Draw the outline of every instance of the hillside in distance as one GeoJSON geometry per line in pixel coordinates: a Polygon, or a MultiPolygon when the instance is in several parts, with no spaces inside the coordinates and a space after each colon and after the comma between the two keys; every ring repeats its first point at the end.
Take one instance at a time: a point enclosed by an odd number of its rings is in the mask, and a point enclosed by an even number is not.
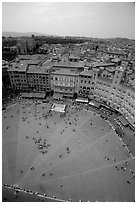
{"type": "Polygon", "coordinates": [[[93,37],[81,36],[67,36],[55,35],[43,33],[35,32],[17,32],[3,31],[2,33],[2,37],[31,37],[33,35],[38,36],[53,37],[57,37],[67,39],[75,39],[88,40],[99,41],[97,40],[106,41],[122,41],[120,40],[124,41],[122,40],[127,41],[133,41],[133,42],[136,40],[132,39],[125,38],[121,37],[103,38],[96,37],[98,38],[93,37]]]}
{"type": "Polygon", "coordinates": [[[23,32],[25,33],[17,32],[9,32],[3,31],[2,34],[3,37],[24,37],[22,36],[28,37],[32,35],[41,36],[52,36],[44,33],[32,32],[23,32]]]}

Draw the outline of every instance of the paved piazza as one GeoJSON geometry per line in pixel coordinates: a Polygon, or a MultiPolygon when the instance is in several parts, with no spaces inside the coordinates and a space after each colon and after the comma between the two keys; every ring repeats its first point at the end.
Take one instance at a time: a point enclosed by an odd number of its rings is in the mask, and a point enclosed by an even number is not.
{"type": "MultiPolygon", "coordinates": [[[[134,202],[135,188],[135,181],[130,170],[135,171],[135,165],[134,158],[123,145],[123,143],[117,135],[110,124],[104,120],[91,109],[83,105],[76,106],[75,104],[71,105],[69,103],[61,103],[67,105],[65,115],[56,111],[51,111],[51,108],[54,102],[47,103],[37,102],[33,100],[22,99],[20,102],[18,101],[2,113],[2,128],[3,164],[2,162],[3,174],[2,183],[15,184],[23,188],[36,191],[42,194],[45,194],[50,197],[55,197],[62,200],[83,201],[130,201],[134,202]]],[[[55,102],[60,104],[61,102],[55,102]]]]}

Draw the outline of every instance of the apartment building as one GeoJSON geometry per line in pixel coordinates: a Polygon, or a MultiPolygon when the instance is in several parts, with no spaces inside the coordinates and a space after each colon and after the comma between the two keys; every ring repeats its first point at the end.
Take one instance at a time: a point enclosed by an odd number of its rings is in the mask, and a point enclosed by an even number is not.
{"type": "Polygon", "coordinates": [[[99,69],[93,69],[91,70],[86,70],[82,71],[79,75],[79,94],[83,96],[85,95],[86,96],[90,94],[91,95],[95,94],[94,93],[95,84],[97,79],[97,77],[100,71],[99,69]]]}
{"type": "Polygon", "coordinates": [[[26,90],[28,89],[27,78],[26,74],[28,66],[29,61],[27,60],[23,60],[25,61],[21,61],[17,63],[18,62],[11,63],[8,71],[9,73],[10,80],[12,88],[18,90],[26,90]]]}
{"type": "Polygon", "coordinates": [[[50,90],[50,70],[51,70],[53,65],[52,64],[51,60],[49,60],[45,61],[45,56],[37,55],[29,56],[25,55],[23,56],[19,56],[16,62],[10,64],[9,70],[8,70],[12,88],[18,90],[31,90],[44,91],[49,92],[50,90]]]}
{"type": "Polygon", "coordinates": [[[63,69],[65,68],[51,72],[51,89],[55,92],[53,93],[58,93],[67,94],[71,96],[75,93],[77,93],[79,89],[79,75],[77,71],[73,71],[69,69],[63,69]]]}
{"type": "Polygon", "coordinates": [[[135,126],[135,96],[134,89],[128,86],[124,85],[121,84],[122,77],[124,76],[125,69],[122,67],[117,67],[114,74],[113,76],[112,74],[112,78],[102,77],[103,75],[104,74],[98,75],[97,79],[95,83],[94,92],[94,94],[90,95],[90,96],[99,101],[105,102],[106,104],[120,112],[121,114],[125,116],[128,121],[134,126],[135,126]]]}
{"type": "Polygon", "coordinates": [[[35,54],[33,55],[18,55],[18,58],[16,60],[17,62],[27,60],[29,60],[29,64],[38,65],[42,65],[47,59],[45,55],[43,54],[35,54]]]}
{"type": "Polygon", "coordinates": [[[80,61],[77,57],[72,57],[71,55],[68,59],[68,57],[64,58],[60,61],[54,63],[53,68],[56,69],[64,69],[62,68],[67,69],[82,71],[84,70],[84,61],[80,61]]]}
{"type": "Polygon", "coordinates": [[[34,65],[29,65],[27,72],[28,89],[32,91],[39,91],[50,92],[51,88],[51,84],[50,73],[52,69],[52,65],[51,61],[49,61],[45,62],[42,66],[34,65]]]}
{"type": "Polygon", "coordinates": [[[9,63],[7,61],[3,60],[2,61],[2,86],[4,91],[5,91],[9,88],[10,88],[11,85],[9,76],[8,71],[9,67],[9,63]]]}
{"type": "Polygon", "coordinates": [[[92,95],[94,99],[99,101],[102,102],[100,101],[107,103],[108,99],[108,97],[110,90],[112,82],[112,81],[104,77],[98,77],[96,81],[94,89],[94,93],[92,95]]]}
{"type": "Polygon", "coordinates": [[[123,59],[127,57],[129,55],[125,52],[121,51],[107,51],[109,52],[104,52],[104,54],[111,58],[118,58],[122,60],[123,59]]]}
{"type": "Polygon", "coordinates": [[[88,96],[92,99],[105,103],[111,107],[115,109],[125,116],[130,123],[135,127],[135,92],[133,87],[129,86],[131,83],[122,84],[122,82],[125,75],[125,70],[124,66],[117,66],[113,63],[108,64],[104,64],[95,63],[90,66],[86,66],[84,62],[79,66],[79,61],[73,62],[77,59],[74,58],[71,62],[67,60],[58,62],[54,62],[50,60],[45,61],[44,56],[33,56],[29,57],[24,55],[19,57],[19,59],[15,62],[10,64],[8,71],[9,72],[10,82],[13,89],[20,90],[28,90],[40,92],[49,92],[52,90],[56,93],[60,93],[63,95],[72,96],[76,93],[81,96],[88,96]]]}

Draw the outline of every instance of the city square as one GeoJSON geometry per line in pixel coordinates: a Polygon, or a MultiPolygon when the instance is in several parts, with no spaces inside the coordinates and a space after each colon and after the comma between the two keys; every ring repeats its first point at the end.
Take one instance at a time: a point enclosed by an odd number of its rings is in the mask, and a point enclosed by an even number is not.
{"type": "Polygon", "coordinates": [[[130,171],[131,169],[134,173],[134,156],[126,149],[121,140],[117,135],[110,124],[99,116],[96,111],[92,110],[89,105],[82,104],[76,104],[72,105],[71,101],[61,102],[56,102],[44,103],[40,100],[17,99],[16,104],[12,104],[9,108],[4,111],[3,116],[3,183],[13,184],[24,189],[28,189],[32,191],[38,192],[42,195],[46,194],[48,197],[66,201],[70,199],[75,202],[80,200],[85,201],[130,201],[134,200],[134,188],[135,182],[130,171]],[[51,111],[52,106],[59,103],[67,104],[65,115],[62,116],[62,112],[51,111]],[[130,184],[126,183],[130,180],[130,184]]]}

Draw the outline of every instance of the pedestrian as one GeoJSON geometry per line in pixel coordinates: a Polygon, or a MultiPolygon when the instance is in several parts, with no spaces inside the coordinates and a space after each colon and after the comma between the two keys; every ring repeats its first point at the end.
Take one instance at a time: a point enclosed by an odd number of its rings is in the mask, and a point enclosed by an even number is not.
{"type": "Polygon", "coordinates": [[[58,156],[60,157],[60,158],[64,155],[62,154],[58,156]]]}
{"type": "Polygon", "coordinates": [[[32,168],[31,166],[31,170],[34,170],[35,169],[34,165],[32,168]]]}
{"type": "Polygon", "coordinates": [[[118,170],[120,169],[116,166],[115,168],[118,170]]]}
{"type": "Polygon", "coordinates": [[[72,201],[72,199],[67,200],[70,201],[72,201]]]}

